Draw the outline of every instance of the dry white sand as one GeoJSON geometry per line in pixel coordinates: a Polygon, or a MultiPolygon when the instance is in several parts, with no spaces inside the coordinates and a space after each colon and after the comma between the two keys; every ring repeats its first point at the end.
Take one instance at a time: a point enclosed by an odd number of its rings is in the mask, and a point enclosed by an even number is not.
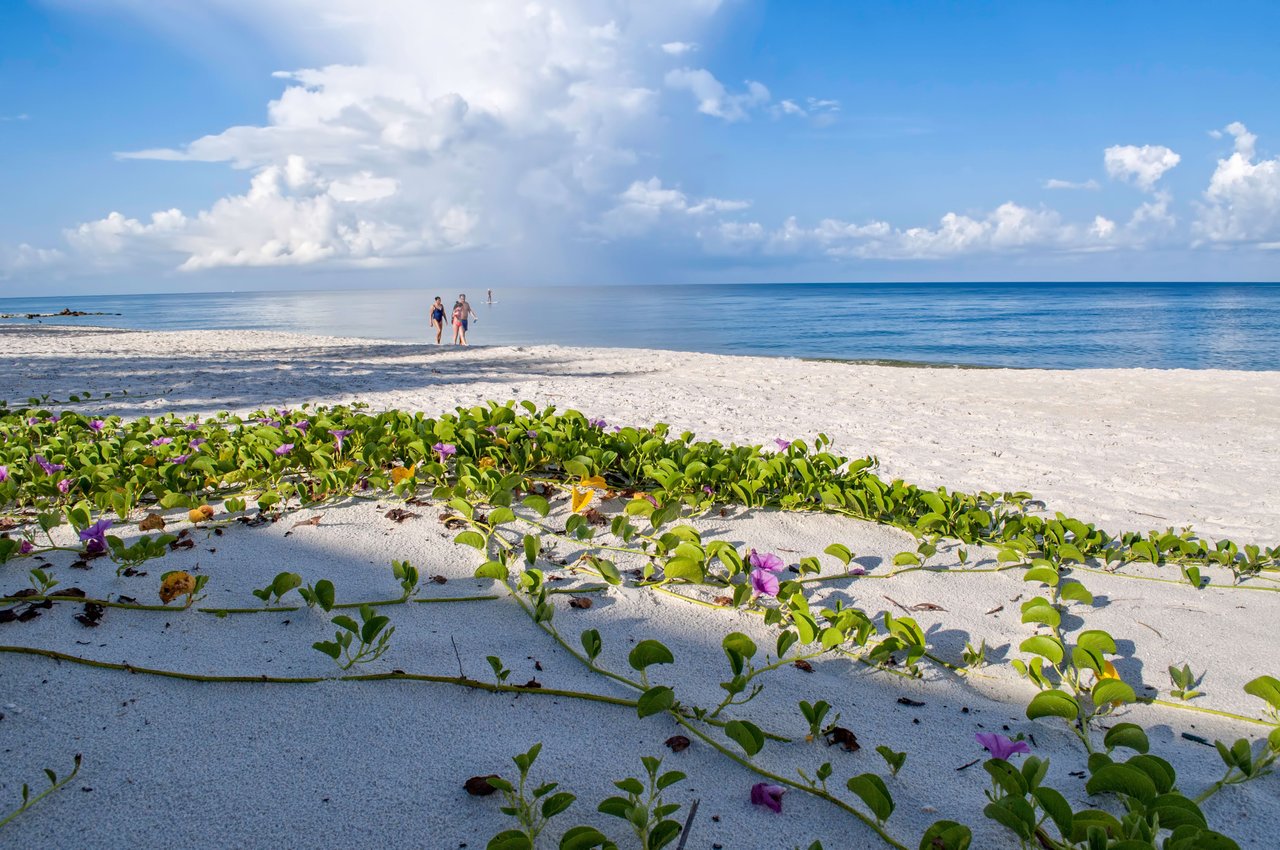
{"type": "MultiPolygon", "coordinates": [[[[132,415],[353,401],[438,412],[491,399],[531,399],[629,425],[665,421],[705,437],[756,443],[828,433],[843,454],[876,454],[886,476],[968,490],[1028,489],[1055,509],[1116,529],[1191,525],[1211,535],[1274,545],[1280,508],[1280,373],[1118,370],[1068,372],[912,369],[662,352],[537,347],[453,349],[246,332],[133,333],[6,328],[0,331],[0,398],[129,390],[91,408],[132,415]]],[[[594,814],[595,805],[649,753],[690,774],[671,794],[679,802],[702,801],[687,848],[791,848],[821,838],[828,849],[880,845],[858,821],[797,791],[787,792],[782,816],[748,804],[755,776],[699,743],[674,756],[661,743],[680,729],[666,718],[637,719],[628,709],[539,695],[501,696],[409,682],[260,685],[194,684],[3,654],[0,658],[0,798],[15,801],[19,785],[83,752],[86,764],[76,783],[0,831],[0,845],[18,847],[328,846],[479,847],[504,824],[495,798],[469,798],[460,785],[472,774],[512,773],[509,756],[543,741],[536,776],[559,781],[580,796],[559,826],[590,821],[623,841],[623,823],[594,814]]],[[[816,662],[813,674],[782,667],[739,716],[788,735],[803,736],[798,699],[830,701],[863,745],[857,754],[805,743],[765,746],[761,762],[782,774],[832,761],[836,789],[853,773],[887,773],[875,745],[908,751],[906,767],[888,783],[898,803],[888,829],[913,848],[927,823],[949,817],[974,827],[976,849],[1017,846],[981,815],[985,776],[972,734],[983,729],[1034,734],[1035,753],[1053,758],[1050,782],[1084,806],[1081,749],[1062,724],[1026,721],[1022,709],[1035,691],[1002,662],[963,679],[927,665],[924,681],[908,681],[832,658],[816,662]]],[[[144,567],[149,576],[117,579],[104,561],[88,572],[69,569],[70,555],[49,558],[63,585],[152,600],[162,570],[197,567],[210,577],[208,605],[256,605],[250,592],[284,569],[335,581],[341,599],[394,597],[390,560],[406,558],[449,583],[424,585],[427,597],[490,591],[494,584],[471,579],[475,554],[454,546],[431,508],[401,525],[383,518],[389,501],[326,507],[318,527],[290,528],[310,510],[263,528],[235,527],[144,567]]],[[[1256,716],[1262,705],[1239,688],[1259,672],[1275,674],[1280,594],[1225,586],[1230,576],[1212,570],[1210,588],[1137,580],[1143,570],[1126,567],[1121,575],[1078,574],[1099,599],[1085,622],[1117,636],[1120,672],[1130,684],[1168,691],[1167,664],[1186,662],[1205,675],[1199,706],[1256,716]]],[[[957,661],[966,642],[985,640],[997,662],[1022,656],[1016,647],[1033,629],[1018,622],[1017,606],[1034,592],[1014,574],[913,573],[881,580],[894,553],[915,547],[906,533],[837,517],[737,511],[694,522],[707,534],[780,554],[793,563],[837,540],[853,548],[871,576],[830,582],[818,594],[876,612],[933,602],[946,610],[915,612],[936,654],[957,661]]],[[[319,612],[230,616],[109,610],[97,630],[83,628],[65,602],[32,622],[0,625],[0,643],[44,647],[95,659],[209,674],[329,675],[336,668],[309,645],[332,632],[319,612]]],[[[502,656],[516,681],[630,697],[628,690],[591,673],[534,628],[513,600],[395,606],[393,649],[372,668],[455,676],[454,638],[467,676],[488,679],[487,654],[502,656]]],[[[622,669],[632,641],[658,637],[674,650],[678,663],[653,674],[688,704],[715,704],[728,669],[718,643],[732,630],[772,647],[773,632],[747,613],[703,608],[641,590],[614,588],[580,611],[558,596],[556,622],[568,638],[595,627],[604,637],[606,663],[622,669]]],[[[1193,797],[1221,773],[1215,751],[1181,736],[1260,738],[1266,727],[1161,706],[1137,706],[1118,715],[1148,727],[1154,751],[1179,767],[1179,785],[1193,797]]],[[[1275,776],[1219,793],[1205,807],[1211,822],[1248,847],[1271,848],[1280,825],[1280,783],[1275,776]]],[[[24,586],[25,562],[0,570],[0,591],[24,586]]],[[[957,567],[954,554],[943,551],[930,564],[957,567]]]]}

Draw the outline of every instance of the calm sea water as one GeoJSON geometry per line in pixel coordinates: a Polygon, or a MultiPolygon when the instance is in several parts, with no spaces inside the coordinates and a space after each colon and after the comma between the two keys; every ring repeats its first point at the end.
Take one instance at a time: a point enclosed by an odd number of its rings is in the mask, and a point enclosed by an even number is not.
{"type": "MultiPolygon", "coordinates": [[[[973,284],[801,284],[519,288],[497,289],[494,304],[484,304],[484,290],[467,293],[480,316],[468,335],[472,344],[557,344],[944,364],[1055,368],[1118,367],[1280,369],[1280,284],[1224,284],[977,283],[973,284]]],[[[456,290],[425,290],[186,294],[0,299],[0,313],[56,312],[64,308],[120,314],[43,320],[47,323],[100,325],[145,329],[261,329],[400,340],[427,340],[429,303],[439,293],[451,307],[456,290]]],[[[0,320],[2,326],[27,320],[0,320]]]]}

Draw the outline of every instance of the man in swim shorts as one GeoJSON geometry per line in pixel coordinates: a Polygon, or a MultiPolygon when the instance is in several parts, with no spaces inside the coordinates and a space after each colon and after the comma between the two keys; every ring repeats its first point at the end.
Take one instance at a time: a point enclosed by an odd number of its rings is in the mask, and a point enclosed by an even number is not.
{"type": "Polygon", "coordinates": [[[430,325],[435,329],[436,337],[436,343],[440,345],[443,329],[443,322],[445,318],[445,309],[440,296],[436,296],[433,304],[431,308],[430,319],[430,325]]]}
{"type": "Polygon", "coordinates": [[[455,331],[454,342],[464,346],[468,345],[466,337],[470,319],[478,318],[471,305],[467,302],[465,294],[460,294],[454,306],[453,316],[455,331]]]}

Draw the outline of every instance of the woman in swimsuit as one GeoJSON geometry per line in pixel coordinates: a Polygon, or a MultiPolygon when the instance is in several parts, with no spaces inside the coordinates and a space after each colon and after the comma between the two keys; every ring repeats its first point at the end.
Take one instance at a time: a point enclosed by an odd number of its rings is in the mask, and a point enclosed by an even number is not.
{"type": "Polygon", "coordinates": [[[445,315],[445,309],[440,296],[436,296],[431,311],[430,324],[435,329],[436,337],[436,343],[440,345],[443,329],[443,323],[445,315]]]}

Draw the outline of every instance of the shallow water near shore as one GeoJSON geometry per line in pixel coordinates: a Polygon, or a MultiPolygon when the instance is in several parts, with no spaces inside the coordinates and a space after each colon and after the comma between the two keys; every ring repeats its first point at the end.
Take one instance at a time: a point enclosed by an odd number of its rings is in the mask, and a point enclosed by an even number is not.
{"type": "MultiPolygon", "coordinates": [[[[509,287],[495,290],[495,304],[485,304],[484,288],[468,287],[478,316],[469,333],[471,344],[559,344],[598,347],[625,347],[911,364],[1054,368],[1209,368],[1255,370],[1280,370],[1280,284],[1184,283],[888,283],[884,284],[785,284],[589,287],[509,287]]],[[[163,294],[0,299],[0,314],[56,313],[66,309],[119,315],[0,320],[0,327],[36,322],[157,330],[255,329],[408,341],[427,341],[429,304],[437,293],[451,306],[458,291],[437,286],[427,289],[163,294]]]]}

